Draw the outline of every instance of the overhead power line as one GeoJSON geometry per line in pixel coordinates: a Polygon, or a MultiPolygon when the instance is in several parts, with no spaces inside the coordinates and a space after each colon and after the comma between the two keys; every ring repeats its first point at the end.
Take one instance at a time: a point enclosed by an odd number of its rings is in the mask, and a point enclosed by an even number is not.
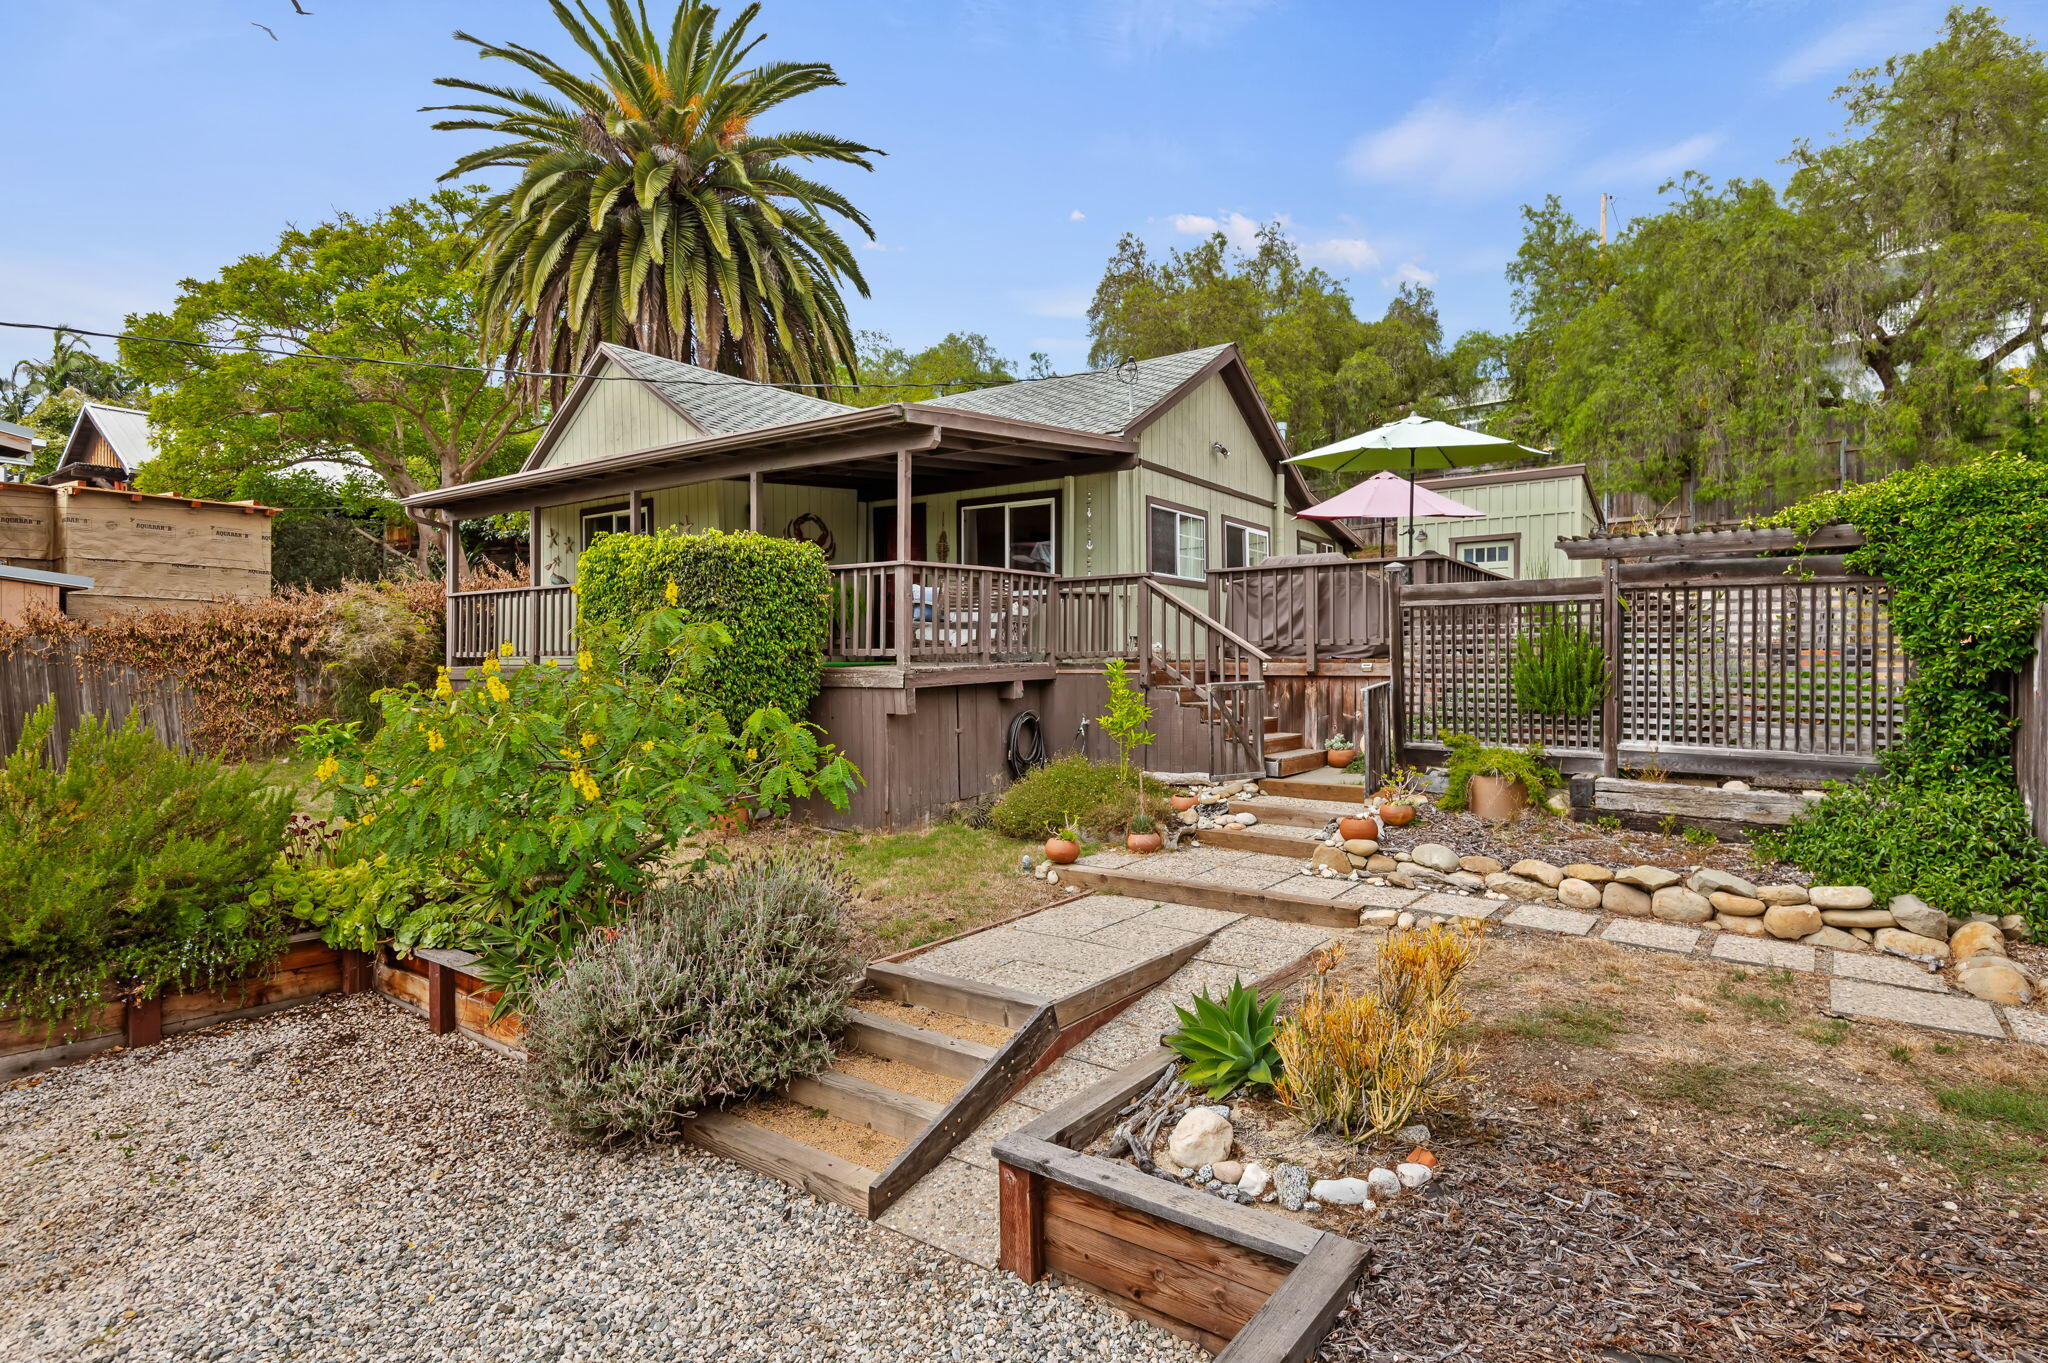
{"type": "MultiPolygon", "coordinates": [[[[491,378],[587,379],[711,387],[731,386],[718,380],[672,379],[649,380],[632,375],[586,375],[574,372],[540,371],[414,360],[399,360],[279,348],[239,342],[207,341],[96,331],[66,325],[0,320],[0,327],[58,332],[75,336],[155,344],[227,353],[262,353],[286,358],[480,374],[491,378]]],[[[778,389],[817,390],[995,387],[1081,376],[1077,374],[1046,374],[1017,379],[959,379],[886,382],[799,383],[740,380],[778,389]]]]}

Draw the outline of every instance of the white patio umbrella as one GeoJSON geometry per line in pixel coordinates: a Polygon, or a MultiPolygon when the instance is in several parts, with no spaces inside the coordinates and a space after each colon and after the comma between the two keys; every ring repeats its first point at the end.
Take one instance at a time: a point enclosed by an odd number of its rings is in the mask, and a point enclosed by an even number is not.
{"type": "Polygon", "coordinates": [[[1385,471],[1406,472],[1409,480],[1408,549],[1413,554],[1416,474],[1423,470],[1448,469],[1496,462],[1516,451],[1540,456],[1542,452],[1499,437],[1412,414],[1401,419],[1290,458],[1286,462],[1342,472],[1373,473],[1385,471]]]}

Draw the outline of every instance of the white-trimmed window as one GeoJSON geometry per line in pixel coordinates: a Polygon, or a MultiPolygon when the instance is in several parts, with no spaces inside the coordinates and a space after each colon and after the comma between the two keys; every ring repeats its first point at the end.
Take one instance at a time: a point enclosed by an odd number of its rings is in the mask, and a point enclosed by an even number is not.
{"type": "Polygon", "coordinates": [[[587,550],[598,537],[607,534],[631,532],[631,513],[629,505],[621,504],[617,506],[586,510],[581,515],[581,547],[587,550]]]}
{"type": "Polygon", "coordinates": [[[1514,546],[1510,539],[1494,540],[1468,541],[1459,544],[1456,552],[1460,562],[1505,574],[1512,574],[1514,546]]]}
{"type": "Polygon", "coordinates": [[[1226,519],[1223,524],[1223,551],[1225,568],[1254,567],[1270,554],[1270,532],[1265,528],[1226,519]]]}
{"type": "Polygon", "coordinates": [[[960,509],[960,563],[1046,573],[1057,571],[1057,507],[1055,498],[1041,497],[1024,500],[964,506],[960,509]]]}
{"type": "Polygon", "coordinates": [[[1203,514],[1179,507],[1155,502],[1148,509],[1148,569],[1152,574],[1189,580],[1203,580],[1206,576],[1208,564],[1207,521],[1203,514]]]}

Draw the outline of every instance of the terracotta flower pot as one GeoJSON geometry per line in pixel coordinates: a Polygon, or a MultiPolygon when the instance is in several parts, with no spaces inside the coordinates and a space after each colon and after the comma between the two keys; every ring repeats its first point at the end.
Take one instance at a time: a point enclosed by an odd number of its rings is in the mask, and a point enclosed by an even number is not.
{"type": "Polygon", "coordinates": [[[1381,804],[1378,811],[1381,822],[1390,827],[1404,827],[1415,822],[1417,815],[1416,807],[1407,803],[1389,801],[1381,804]]]}
{"type": "Polygon", "coordinates": [[[1341,769],[1348,767],[1359,755],[1357,749],[1326,749],[1328,766],[1341,769]]]}
{"type": "Polygon", "coordinates": [[[1467,790],[1467,808],[1475,817],[1500,822],[1512,820],[1525,811],[1529,803],[1527,793],[1519,781],[1509,777],[1475,775],[1470,779],[1467,790]]]}
{"type": "Polygon", "coordinates": [[[1163,836],[1160,832],[1143,833],[1131,832],[1126,835],[1126,846],[1132,853],[1147,854],[1159,851],[1163,844],[1163,836]]]}
{"type": "Polygon", "coordinates": [[[1338,829],[1340,836],[1347,841],[1358,839],[1378,839],[1380,831],[1379,824],[1372,818],[1360,816],[1345,816],[1339,819],[1338,829]]]}
{"type": "Polygon", "coordinates": [[[1169,798],[1174,811],[1183,812],[1194,807],[1197,802],[1196,797],[1183,795],[1176,795],[1169,798]]]}
{"type": "Polygon", "coordinates": [[[1072,863],[1078,859],[1081,854],[1081,846],[1076,842],[1068,839],[1055,837],[1047,840],[1044,845],[1044,850],[1048,860],[1054,864],[1063,865],[1072,863]]]}

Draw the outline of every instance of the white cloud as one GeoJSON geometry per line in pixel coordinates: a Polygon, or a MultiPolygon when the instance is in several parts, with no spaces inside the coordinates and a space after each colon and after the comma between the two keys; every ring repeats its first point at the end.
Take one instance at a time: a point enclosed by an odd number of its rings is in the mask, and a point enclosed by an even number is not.
{"type": "Polygon", "coordinates": [[[1827,30],[1777,63],[1770,73],[1771,82],[1781,90],[1823,77],[1842,79],[1857,66],[1918,44],[1932,11],[1926,3],[1904,3],[1868,11],[1827,30]]]}
{"type": "Polygon", "coordinates": [[[1405,283],[1413,283],[1424,286],[1433,285],[1438,277],[1437,273],[1429,270],[1412,261],[1404,261],[1388,276],[1381,281],[1388,287],[1396,287],[1405,283]]]}
{"type": "MultiPolygon", "coordinates": [[[[1261,223],[1240,212],[1233,211],[1219,216],[1182,213],[1171,215],[1168,220],[1174,231],[1184,235],[1207,236],[1221,231],[1231,246],[1242,251],[1250,251],[1256,247],[1256,235],[1261,223]]],[[[1287,215],[1276,215],[1275,219],[1284,227],[1288,222],[1287,215]]]]}
{"type": "Polygon", "coordinates": [[[1123,58],[1155,52],[1170,45],[1207,45],[1215,43],[1270,6],[1274,0],[1095,0],[1095,13],[1089,26],[1097,33],[1099,42],[1112,56],[1123,58]]]}
{"type": "Polygon", "coordinates": [[[1312,264],[1353,271],[1369,268],[1379,264],[1379,254],[1366,240],[1359,238],[1331,238],[1323,240],[1303,242],[1298,245],[1302,258],[1312,264]]]}
{"type": "Polygon", "coordinates": [[[1695,169],[1719,148],[1724,139],[1720,133],[1701,133],[1664,146],[1605,157],[1589,166],[1586,177],[1588,181],[1602,184],[1662,182],[1686,170],[1695,169]]]}
{"type": "Polygon", "coordinates": [[[1361,178],[1417,186],[1447,197],[1476,198],[1530,178],[1552,162],[1571,131],[1560,118],[1532,102],[1522,102],[1486,107],[1466,107],[1435,99],[1421,102],[1396,124],[1359,138],[1346,158],[1347,169],[1361,178]]]}
{"type": "Polygon", "coordinates": [[[1039,317],[1063,319],[1076,319],[1085,317],[1092,298],[1092,290],[1078,287],[1013,291],[1013,296],[1028,315],[1039,317]]]}
{"type": "Polygon", "coordinates": [[[1079,222],[1084,220],[1086,216],[1084,212],[1078,209],[1074,209],[1069,215],[1069,221],[1075,222],[1079,222]]]}

